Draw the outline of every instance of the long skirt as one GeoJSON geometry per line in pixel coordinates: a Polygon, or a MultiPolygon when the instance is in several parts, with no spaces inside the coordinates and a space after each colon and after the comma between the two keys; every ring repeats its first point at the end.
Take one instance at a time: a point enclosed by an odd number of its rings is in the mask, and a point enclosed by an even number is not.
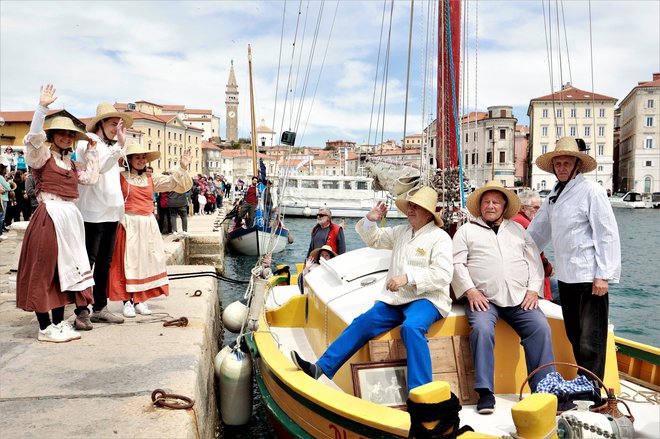
{"type": "MultiPolygon", "coordinates": [[[[36,210],[31,218],[24,237],[19,260],[17,278],[17,307],[26,311],[37,312],[47,312],[74,302],[78,306],[86,306],[94,303],[92,288],[90,287],[82,291],[61,291],[57,265],[58,253],[57,237],[54,224],[47,211],[46,206],[43,202],[36,210]]],[[[84,243],[84,237],[81,238],[84,243]]]]}

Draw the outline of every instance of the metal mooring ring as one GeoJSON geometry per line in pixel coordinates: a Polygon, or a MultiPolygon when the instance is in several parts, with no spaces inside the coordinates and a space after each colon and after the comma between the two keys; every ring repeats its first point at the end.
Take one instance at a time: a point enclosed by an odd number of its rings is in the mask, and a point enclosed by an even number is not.
{"type": "Polygon", "coordinates": [[[163,324],[164,327],[177,326],[187,326],[188,324],[188,319],[185,317],[180,317],[182,318],[165,321],[163,324]]]}
{"type": "Polygon", "coordinates": [[[156,389],[152,392],[151,399],[154,404],[160,407],[166,407],[172,409],[191,409],[194,405],[194,400],[188,397],[182,395],[172,394],[167,394],[164,390],[160,389],[156,389]]]}
{"type": "Polygon", "coordinates": [[[193,294],[192,292],[192,297],[198,297],[202,296],[202,291],[200,290],[196,290],[193,294]]]}

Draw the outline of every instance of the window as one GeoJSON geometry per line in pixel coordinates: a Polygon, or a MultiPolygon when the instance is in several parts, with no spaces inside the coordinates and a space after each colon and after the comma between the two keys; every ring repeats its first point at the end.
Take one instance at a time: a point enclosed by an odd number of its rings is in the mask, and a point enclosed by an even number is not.
{"type": "Polygon", "coordinates": [[[598,172],[602,172],[604,168],[602,167],[604,166],[600,165],[597,167],[598,172]]]}
{"type": "Polygon", "coordinates": [[[171,139],[171,132],[166,133],[168,134],[168,140],[171,139]]]}
{"type": "Polygon", "coordinates": [[[323,181],[322,184],[323,189],[339,189],[339,181],[323,181]]]}
{"type": "Polygon", "coordinates": [[[558,137],[562,137],[563,135],[563,127],[561,126],[557,126],[556,129],[556,136],[558,137]]]}
{"type": "Polygon", "coordinates": [[[492,163],[492,152],[487,152],[486,155],[486,163],[492,163]]]}
{"type": "Polygon", "coordinates": [[[489,140],[493,140],[493,131],[494,130],[490,129],[488,131],[488,138],[489,140]]]}
{"type": "Polygon", "coordinates": [[[590,131],[591,127],[589,126],[585,126],[584,129],[584,136],[586,137],[590,137],[591,135],[590,131]]]}
{"type": "Polygon", "coordinates": [[[466,164],[466,166],[469,162],[469,154],[466,154],[465,156],[465,160],[464,164],[466,164]]]}
{"type": "Polygon", "coordinates": [[[476,153],[472,153],[471,162],[472,165],[475,165],[477,162],[477,155],[476,153]]]}
{"type": "Polygon", "coordinates": [[[171,154],[171,144],[168,144],[168,155],[171,154]]]}
{"type": "Polygon", "coordinates": [[[157,137],[160,138],[160,130],[157,130],[157,137]]]}
{"type": "Polygon", "coordinates": [[[476,141],[477,139],[477,134],[476,130],[473,134],[473,140],[476,141]]]}
{"type": "Polygon", "coordinates": [[[148,150],[151,150],[152,144],[150,140],[148,143],[148,150]]]}
{"type": "Polygon", "coordinates": [[[301,183],[301,188],[312,188],[317,189],[318,187],[318,181],[316,180],[302,180],[301,183]]]}
{"type": "Polygon", "coordinates": [[[506,156],[505,151],[500,151],[499,154],[499,163],[501,164],[505,163],[505,160],[506,156]]]}
{"type": "Polygon", "coordinates": [[[542,117],[544,118],[548,118],[548,109],[543,109],[542,112],[542,117]]]}
{"type": "Polygon", "coordinates": [[[585,111],[585,116],[583,117],[587,118],[590,118],[591,116],[591,110],[590,108],[586,108],[585,111]]]}
{"type": "Polygon", "coordinates": [[[182,133],[180,133],[179,136],[179,141],[183,140],[182,139],[182,133]]]}
{"type": "Polygon", "coordinates": [[[604,108],[600,108],[599,111],[599,118],[604,118],[605,116],[605,110],[604,108]]]}
{"type": "Polygon", "coordinates": [[[646,119],[645,123],[645,127],[653,127],[654,125],[654,117],[652,116],[647,116],[646,119]]]}
{"type": "Polygon", "coordinates": [[[348,190],[352,190],[351,183],[350,181],[344,181],[344,189],[348,190]]]}
{"type": "Polygon", "coordinates": [[[505,129],[500,129],[499,131],[500,133],[500,137],[499,137],[501,140],[506,139],[506,131],[505,129]]]}
{"type": "Polygon", "coordinates": [[[577,112],[575,108],[571,108],[573,109],[570,109],[570,117],[572,118],[576,118],[577,116],[576,117],[577,112]]]}
{"type": "Polygon", "coordinates": [[[542,133],[542,137],[547,137],[548,135],[548,127],[546,126],[542,126],[541,129],[542,133]]]}
{"type": "Polygon", "coordinates": [[[542,180],[540,186],[541,189],[546,189],[546,181],[544,180],[542,180]]]}
{"type": "Polygon", "coordinates": [[[646,108],[654,108],[654,99],[648,99],[647,102],[646,108]]]}
{"type": "Polygon", "coordinates": [[[646,160],[644,166],[647,167],[652,167],[652,161],[650,160],[646,160]]]}
{"type": "Polygon", "coordinates": [[[363,181],[358,181],[357,184],[357,189],[360,190],[366,190],[368,189],[367,184],[367,182],[363,181]]]}
{"type": "Polygon", "coordinates": [[[557,109],[556,112],[556,116],[557,118],[561,118],[563,113],[562,114],[562,109],[557,109]]]}
{"type": "Polygon", "coordinates": [[[604,137],[605,135],[605,126],[601,126],[603,125],[599,126],[598,127],[598,136],[600,137],[604,137]]]}
{"type": "Polygon", "coordinates": [[[605,145],[603,144],[598,144],[598,154],[599,156],[603,156],[604,155],[605,145]]]}
{"type": "Polygon", "coordinates": [[[543,154],[547,153],[548,145],[549,144],[541,144],[541,154],[543,154]]]}
{"type": "Polygon", "coordinates": [[[148,128],[148,135],[151,136],[151,128],[148,128]]]}
{"type": "Polygon", "coordinates": [[[644,192],[651,192],[652,182],[652,177],[650,176],[646,176],[644,179],[644,192]]]}
{"type": "Polygon", "coordinates": [[[647,149],[653,149],[653,139],[652,137],[648,137],[645,139],[645,143],[644,148],[647,149]]]}
{"type": "Polygon", "coordinates": [[[572,137],[576,137],[577,135],[577,127],[575,126],[571,126],[570,129],[570,136],[572,137]]]}

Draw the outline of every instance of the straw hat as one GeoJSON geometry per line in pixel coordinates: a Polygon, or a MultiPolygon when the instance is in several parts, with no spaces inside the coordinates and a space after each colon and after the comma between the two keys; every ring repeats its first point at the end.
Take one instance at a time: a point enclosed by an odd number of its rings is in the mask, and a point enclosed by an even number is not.
{"type": "Polygon", "coordinates": [[[130,128],[133,123],[132,117],[125,112],[120,112],[115,109],[113,105],[107,102],[103,102],[98,105],[96,112],[96,117],[93,118],[87,123],[86,128],[88,132],[94,132],[96,128],[96,124],[100,121],[109,118],[117,117],[123,119],[125,128],[130,128]]]}
{"type": "Polygon", "coordinates": [[[438,200],[438,193],[430,187],[424,186],[413,192],[413,190],[408,191],[406,198],[396,198],[395,203],[399,211],[405,215],[407,214],[408,204],[411,202],[419,206],[432,214],[434,219],[435,224],[439,227],[443,227],[444,223],[441,217],[435,211],[438,200]]]}
{"type": "Polygon", "coordinates": [[[331,246],[327,245],[323,245],[322,247],[318,248],[315,249],[310,252],[310,256],[316,261],[319,257],[320,252],[324,250],[329,252],[332,256],[333,257],[337,256],[337,255],[334,251],[331,246]]]}
{"type": "Polygon", "coordinates": [[[554,169],[552,163],[552,158],[559,156],[573,156],[579,158],[578,170],[582,173],[587,173],[592,171],[596,168],[597,164],[596,160],[592,157],[580,151],[576,140],[571,137],[562,137],[556,142],[555,150],[541,155],[536,160],[536,164],[540,169],[549,173],[554,173],[554,169]]]}
{"type": "Polygon", "coordinates": [[[81,140],[88,141],[89,139],[83,130],[75,125],[73,121],[69,117],[63,116],[56,116],[45,121],[44,131],[56,130],[60,130],[71,131],[75,133],[75,140],[81,140]]]}
{"type": "Polygon", "coordinates": [[[131,155],[138,154],[146,154],[147,162],[150,162],[159,158],[160,158],[160,152],[158,151],[150,150],[139,144],[134,143],[127,146],[125,153],[127,157],[131,155]]]}
{"type": "Polygon", "coordinates": [[[481,198],[484,193],[490,191],[497,191],[503,194],[507,201],[506,209],[503,214],[504,219],[509,219],[517,214],[520,208],[520,200],[516,193],[507,189],[498,181],[488,181],[486,185],[476,190],[470,194],[467,200],[467,207],[470,213],[475,217],[481,217],[480,206],[481,198]]]}

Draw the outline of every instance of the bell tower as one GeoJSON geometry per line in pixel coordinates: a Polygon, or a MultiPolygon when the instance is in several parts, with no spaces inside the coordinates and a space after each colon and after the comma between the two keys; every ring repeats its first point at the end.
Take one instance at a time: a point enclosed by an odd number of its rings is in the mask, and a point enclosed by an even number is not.
{"type": "Polygon", "coordinates": [[[227,142],[238,142],[238,126],[237,122],[238,114],[237,115],[239,101],[238,100],[238,87],[235,76],[233,64],[233,60],[232,59],[228,82],[226,88],[226,98],[225,102],[226,106],[226,138],[227,142]]]}

